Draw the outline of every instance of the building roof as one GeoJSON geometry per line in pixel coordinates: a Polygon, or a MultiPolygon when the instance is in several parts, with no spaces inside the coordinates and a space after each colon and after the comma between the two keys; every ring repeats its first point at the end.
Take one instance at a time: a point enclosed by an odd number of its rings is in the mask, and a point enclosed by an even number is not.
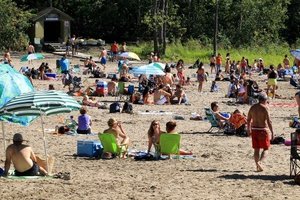
{"type": "Polygon", "coordinates": [[[33,21],[37,21],[43,17],[51,13],[56,13],[63,17],[64,18],[69,20],[73,20],[73,18],[68,15],[60,10],[56,8],[52,7],[49,7],[43,10],[38,13],[37,14],[36,16],[32,18],[33,21]]]}

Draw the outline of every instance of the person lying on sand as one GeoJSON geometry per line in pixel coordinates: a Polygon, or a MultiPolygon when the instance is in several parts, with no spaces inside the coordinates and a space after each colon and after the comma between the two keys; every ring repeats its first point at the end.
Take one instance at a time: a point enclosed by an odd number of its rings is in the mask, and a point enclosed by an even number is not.
{"type": "Polygon", "coordinates": [[[4,176],[8,176],[11,163],[12,162],[14,166],[15,170],[15,176],[31,176],[44,175],[48,175],[47,171],[43,168],[38,165],[37,162],[37,158],[34,153],[31,147],[27,145],[22,144],[24,140],[22,134],[18,133],[15,133],[13,137],[13,144],[9,145],[6,150],[6,155],[4,176]]]}
{"type": "Polygon", "coordinates": [[[94,107],[100,108],[102,105],[99,103],[101,102],[99,102],[93,98],[91,99],[87,96],[89,95],[85,95],[83,96],[82,105],[84,105],[94,107]]]}

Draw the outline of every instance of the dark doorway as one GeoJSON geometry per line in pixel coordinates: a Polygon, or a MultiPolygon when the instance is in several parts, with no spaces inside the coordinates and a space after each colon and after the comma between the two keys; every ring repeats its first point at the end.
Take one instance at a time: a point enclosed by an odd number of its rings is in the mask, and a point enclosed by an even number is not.
{"type": "Polygon", "coordinates": [[[58,42],[60,37],[60,31],[61,33],[60,26],[60,21],[44,21],[44,41],[47,42],[58,42]]]}

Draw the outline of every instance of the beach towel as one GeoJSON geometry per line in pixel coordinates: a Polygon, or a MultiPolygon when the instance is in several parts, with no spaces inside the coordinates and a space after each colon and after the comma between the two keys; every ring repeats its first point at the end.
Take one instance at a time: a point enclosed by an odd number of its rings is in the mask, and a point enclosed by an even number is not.
{"type": "Polygon", "coordinates": [[[138,111],[138,114],[147,115],[173,115],[173,113],[172,112],[158,111],[145,111],[147,112],[138,111]]]}
{"type": "Polygon", "coordinates": [[[270,107],[274,107],[287,108],[291,108],[298,107],[297,103],[280,102],[270,102],[269,105],[270,107]]]}

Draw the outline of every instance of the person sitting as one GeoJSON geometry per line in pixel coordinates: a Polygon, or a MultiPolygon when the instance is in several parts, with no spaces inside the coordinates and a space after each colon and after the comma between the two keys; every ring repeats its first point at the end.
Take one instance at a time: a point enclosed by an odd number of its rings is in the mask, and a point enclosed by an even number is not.
{"type": "Polygon", "coordinates": [[[49,90],[55,90],[54,85],[53,84],[49,84],[48,89],[49,90]]]}
{"type": "Polygon", "coordinates": [[[180,105],[182,103],[187,103],[188,101],[187,96],[183,89],[181,85],[177,84],[176,87],[176,89],[174,95],[170,98],[173,100],[175,98],[177,98],[177,101],[173,101],[173,103],[176,103],[180,105]]]}
{"type": "Polygon", "coordinates": [[[171,68],[170,67],[166,67],[165,70],[165,74],[162,78],[162,81],[164,85],[168,84],[172,86],[174,83],[174,78],[171,72],[171,68]]]}
{"type": "Polygon", "coordinates": [[[91,117],[85,113],[87,113],[87,110],[85,108],[81,108],[80,111],[80,116],[78,116],[78,124],[77,133],[80,134],[91,134],[91,126],[92,124],[91,117]]]}
{"type": "MultiPolygon", "coordinates": [[[[166,133],[169,134],[178,134],[178,133],[175,129],[177,125],[175,121],[170,121],[166,123],[166,133]]],[[[185,151],[181,149],[179,151],[180,156],[181,155],[192,155],[194,154],[190,151],[185,151]]]]}
{"type": "Polygon", "coordinates": [[[156,89],[155,90],[153,96],[154,94],[154,104],[158,105],[162,105],[166,103],[169,104],[170,104],[170,99],[172,95],[164,90],[164,86],[162,84],[156,89]]]}
{"type": "MultiPolygon", "coordinates": [[[[103,131],[103,133],[110,133],[114,135],[116,139],[118,145],[125,145],[126,147],[127,148],[129,144],[130,140],[123,127],[121,121],[117,121],[116,119],[112,118],[110,118],[107,123],[109,128],[103,131]]],[[[126,154],[124,153],[124,154],[120,156],[123,158],[125,158],[126,154]]]]}
{"type": "Polygon", "coordinates": [[[142,96],[143,100],[143,104],[149,105],[147,104],[153,104],[153,101],[151,100],[152,92],[153,91],[151,91],[149,86],[146,86],[143,91],[142,96]]]}
{"type": "Polygon", "coordinates": [[[222,127],[220,128],[224,127],[226,121],[227,122],[229,120],[230,116],[228,113],[224,113],[220,111],[219,107],[217,102],[212,102],[211,105],[211,110],[212,110],[215,117],[219,123],[219,127],[222,127]]]}
{"type": "Polygon", "coordinates": [[[247,117],[238,109],[236,109],[232,114],[229,119],[228,121],[233,125],[236,131],[236,134],[239,135],[240,135],[241,132],[245,130],[247,122],[247,117]]]}
{"type": "Polygon", "coordinates": [[[107,85],[108,93],[110,95],[115,96],[117,91],[116,91],[118,83],[117,82],[117,78],[114,77],[110,80],[112,81],[109,81],[107,85]]]}
{"type": "Polygon", "coordinates": [[[44,80],[45,76],[44,77],[45,73],[45,63],[43,62],[40,66],[38,70],[39,70],[39,76],[41,80],[44,80]]]}
{"type": "Polygon", "coordinates": [[[120,71],[120,81],[125,82],[131,81],[130,80],[130,76],[128,72],[129,72],[129,66],[128,68],[127,64],[124,63],[122,66],[122,67],[120,71]]]}
{"type": "Polygon", "coordinates": [[[219,88],[217,84],[216,85],[216,81],[212,81],[211,89],[210,92],[218,92],[219,90],[219,88]]]}
{"type": "Polygon", "coordinates": [[[44,168],[39,166],[37,163],[37,158],[31,147],[27,145],[23,144],[24,139],[21,133],[15,133],[13,137],[13,144],[9,145],[6,150],[6,157],[4,169],[4,176],[8,176],[11,163],[12,162],[14,166],[15,170],[15,176],[29,176],[44,175],[48,175],[48,173],[44,168]]]}
{"type": "Polygon", "coordinates": [[[152,145],[153,146],[155,147],[156,150],[156,148],[159,143],[160,134],[162,133],[161,128],[160,130],[160,125],[159,121],[155,120],[154,119],[151,123],[151,124],[148,130],[148,151],[146,152],[150,153],[152,145]]]}

